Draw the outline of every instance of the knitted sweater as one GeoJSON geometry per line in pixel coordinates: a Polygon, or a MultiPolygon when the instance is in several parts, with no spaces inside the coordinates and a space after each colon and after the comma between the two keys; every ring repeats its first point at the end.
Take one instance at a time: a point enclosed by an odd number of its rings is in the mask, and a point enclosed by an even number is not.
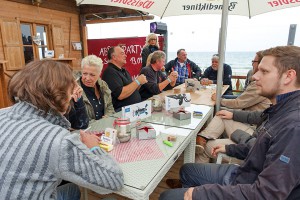
{"type": "Polygon", "coordinates": [[[79,134],[71,134],[67,129],[70,125],[66,118],[60,115],[56,115],[50,112],[45,115],[43,111],[28,103],[24,102],[20,102],[8,109],[0,110],[0,199],[36,199],[41,200],[56,199],[56,188],[63,179],[87,188],[99,193],[109,193],[113,190],[119,190],[123,184],[123,174],[118,164],[107,154],[102,149],[98,149],[92,152],[80,141],[79,134]]]}

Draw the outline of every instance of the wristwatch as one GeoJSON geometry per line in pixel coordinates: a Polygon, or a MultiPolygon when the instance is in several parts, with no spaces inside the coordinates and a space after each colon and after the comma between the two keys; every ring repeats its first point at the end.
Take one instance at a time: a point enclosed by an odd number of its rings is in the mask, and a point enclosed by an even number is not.
{"type": "Polygon", "coordinates": [[[172,82],[170,78],[168,76],[167,79],[169,82],[170,84],[172,82]]]}

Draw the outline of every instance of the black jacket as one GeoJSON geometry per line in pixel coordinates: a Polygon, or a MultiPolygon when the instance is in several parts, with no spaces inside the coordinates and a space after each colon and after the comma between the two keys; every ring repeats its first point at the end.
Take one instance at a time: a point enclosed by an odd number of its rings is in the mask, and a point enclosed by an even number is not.
{"type": "Polygon", "coordinates": [[[88,117],[85,105],[83,101],[83,99],[82,97],[76,102],[73,101],[73,105],[71,107],[70,111],[66,116],[66,117],[69,121],[71,124],[71,128],[76,129],[85,129],[88,127],[89,123],[89,117],[88,117]]]}
{"type": "MultiPolygon", "coordinates": [[[[226,145],[226,153],[228,156],[235,157],[239,159],[245,159],[249,152],[249,151],[254,144],[256,139],[256,134],[251,135],[243,130],[237,129],[231,134],[230,139],[236,143],[237,144],[230,145],[226,145]]],[[[247,124],[259,126],[263,121],[266,115],[262,115],[264,111],[252,111],[234,110],[233,113],[233,120],[236,121],[243,123],[247,123],[247,124]]]]}
{"type": "Polygon", "coordinates": [[[145,67],[146,65],[148,56],[155,51],[159,50],[157,46],[148,45],[146,46],[142,49],[142,54],[141,52],[142,58],[142,64],[141,68],[145,67]]]}
{"type": "Polygon", "coordinates": [[[234,199],[238,200],[245,199],[295,199],[299,193],[298,189],[300,182],[300,172],[299,168],[300,164],[300,150],[299,146],[300,138],[300,90],[279,102],[275,105],[265,110],[264,113],[265,117],[263,122],[256,130],[257,138],[253,147],[252,147],[242,165],[238,167],[236,173],[231,177],[232,181],[232,185],[223,186],[216,184],[209,184],[195,187],[193,194],[193,199],[216,199],[221,196],[224,199],[234,199]]]}
{"type": "MultiPolygon", "coordinates": [[[[223,84],[225,85],[229,85],[229,87],[224,94],[225,95],[232,95],[232,84],[231,80],[232,74],[232,70],[230,66],[230,65],[224,63],[223,66],[223,84]]],[[[208,79],[213,81],[214,84],[217,84],[217,72],[219,71],[215,71],[210,65],[204,72],[201,78],[208,78],[208,79]]]]}

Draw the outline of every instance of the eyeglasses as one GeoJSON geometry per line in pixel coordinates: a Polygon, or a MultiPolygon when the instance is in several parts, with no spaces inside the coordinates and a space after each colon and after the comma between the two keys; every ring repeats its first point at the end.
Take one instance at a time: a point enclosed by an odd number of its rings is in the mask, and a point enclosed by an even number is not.
{"type": "Polygon", "coordinates": [[[258,62],[260,61],[252,60],[252,63],[258,62]]]}
{"type": "Polygon", "coordinates": [[[148,41],[156,41],[156,39],[151,39],[148,41]]]}

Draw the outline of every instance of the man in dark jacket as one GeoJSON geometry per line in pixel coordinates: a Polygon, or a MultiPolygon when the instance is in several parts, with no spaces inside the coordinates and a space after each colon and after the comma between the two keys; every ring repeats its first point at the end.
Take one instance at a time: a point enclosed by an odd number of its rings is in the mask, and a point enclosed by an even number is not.
{"type": "Polygon", "coordinates": [[[152,55],[150,62],[150,65],[146,66],[147,67],[142,68],[140,74],[144,74],[146,77],[148,82],[141,86],[140,90],[139,90],[142,100],[142,101],[147,99],[162,92],[165,89],[172,89],[175,85],[177,77],[177,72],[171,72],[169,76],[164,75],[161,71],[161,68],[164,66],[165,62],[165,53],[162,51],[155,51],[152,55]]]}
{"type": "Polygon", "coordinates": [[[201,76],[201,69],[192,61],[188,59],[187,58],[187,54],[185,50],[186,49],[179,49],[177,52],[177,58],[168,62],[165,66],[165,70],[167,73],[171,73],[173,71],[177,71],[178,73],[178,77],[176,81],[176,86],[181,84],[184,83],[185,83],[185,79],[192,78],[196,78],[198,81],[201,76]]]}
{"type": "MultiPolygon", "coordinates": [[[[263,58],[259,66],[259,71],[253,75],[257,85],[259,94],[268,98],[272,101],[273,105],[263,112],[263,121],[259,127],[255,131],[257,138],[252,148],[248,152],[243,164],[240,166],[233,165],[199,164],[190,163],[183,166],[180,171],[181,180],[185,188],[177,189],[165,192],[161,195],[160,199],[183,199],[187,200],[194,199],[283,199],[292,199],[299,192],[300,178],[300,171],[298,167],[300,164],[299,150],[300,132],[300,68],[300,47],[292,46],[282,46],[269,49],[263,52],[263,58]]],[[[235,151],[246,148],[243,144],[233,145],[215,147],[213,154],[230,151],[230,148],[235,148],[235,151]]]]}
{"type": "MultiPolygon", "coordinates": [[[[212,58],[212,65],[205,70],[201,78],[201,84],[204,85],[213,84],[217,84],[217,76],[219,64],[219,57],[216,53],[212,58]]],[[[232,70],[230,66],[230,65],[224,63],[223,66],[223,84],[225,85],[229,85],[229,87],[224,94],[225,95],[232,95],[232,84],[231,80],[232,74],[232,70]]]]}

